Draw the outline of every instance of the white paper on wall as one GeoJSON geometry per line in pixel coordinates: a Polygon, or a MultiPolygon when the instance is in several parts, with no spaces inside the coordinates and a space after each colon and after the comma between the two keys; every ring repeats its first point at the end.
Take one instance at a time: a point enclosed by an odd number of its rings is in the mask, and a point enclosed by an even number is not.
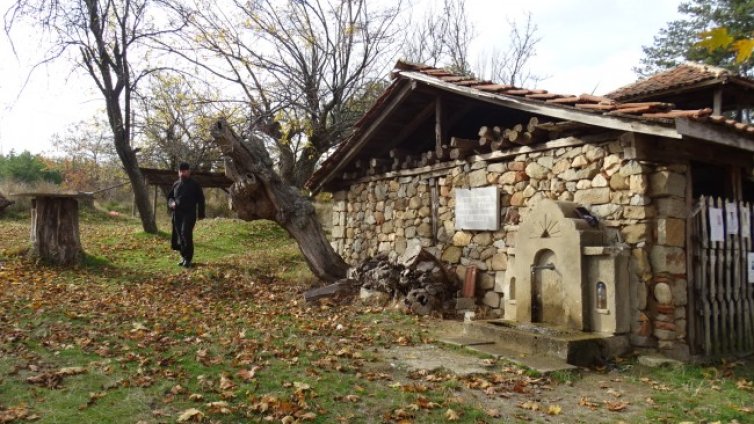
{"type": "Polygon", "coordinates": [[[747,239],[751,238],[751,213],[748,206],[741,208],[741,229],[743,237],[747,239]]]}
{"type": "Polygon", "coordinates": [[[747,265],[748,283],[750,283],[754,284],[754,252],[749,252],[748,255],[747,265]]]}
{"type": "Polygon", "coordinates": [[[726,202],[725,207],[726,224],[727,234],[737,235],[739,232],[738,207],[737,203],[733,202],[726,202]]]}
{"type": "Polygon", "coordinates": [[[710,241],[715,242],[720,242],[724,241],[724,231],[723,212],[721,208],[709,207],[710,235],[710,241]]]}

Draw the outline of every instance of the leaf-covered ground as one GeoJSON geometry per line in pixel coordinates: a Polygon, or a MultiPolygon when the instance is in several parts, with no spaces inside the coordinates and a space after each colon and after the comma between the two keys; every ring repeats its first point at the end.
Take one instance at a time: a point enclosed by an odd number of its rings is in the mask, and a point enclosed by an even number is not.
{"type": "Polygon", "coordinates": [[[47,267],[29,262],[22,254],[28,242],[28,220],[0,220],[0,423],[34,421],[47,423],[196,422],[399,422],[403,423],[480,422],[754,422],[753,370],[751,360],[675,369],[645,369],[629,358],[606,369],[540,376],[534,372],[448,347],[437,348],[484,367],[488,372],[462,377],[443,370],[420,370],[403,367],[392,355],[398,350],[433,343],[433,330],[441,325],[440,319],[409,317],[394,309],[327,303],[305,305],[301,295],[314,281],[291,239],[273,223],[216,219],[200,222],[196,231],[198,268],[188,271],[177,268],[167,233],[153,236],[140,233],[137,221],[89,213],[82,218],[82,242],[88,254],[85,265],[74,269],[47,267]]]}

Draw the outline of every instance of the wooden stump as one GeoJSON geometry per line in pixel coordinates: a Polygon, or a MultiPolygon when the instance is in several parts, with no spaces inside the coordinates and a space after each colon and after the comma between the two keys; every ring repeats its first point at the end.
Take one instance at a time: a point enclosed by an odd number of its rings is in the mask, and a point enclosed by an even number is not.
{"type": "Polygon", "coordinates": [[[1,212],[6,208],[14,203],[14,202],[11,201],[7,199],[0,193],[0,212],[1,212]]]}
{"type": "Polygon", "coordinates": [[[80,242],[79,229],[79,207],[77,198],[69,196],[40,196],[32,198],[32,218],[31,227],[32,257],[51,264],[60,265],[71,265],[79,263],[85,256],[80,242]]]}

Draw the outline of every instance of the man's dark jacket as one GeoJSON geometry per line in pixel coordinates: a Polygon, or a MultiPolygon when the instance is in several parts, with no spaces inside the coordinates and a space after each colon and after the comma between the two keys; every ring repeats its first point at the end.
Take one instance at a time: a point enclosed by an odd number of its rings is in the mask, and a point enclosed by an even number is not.
{"type": "Polygon", "coordinates": [[[193,257],[193,248],[192,231],[197,218],[202,219],[205,217],[205,200],[201,186],[192,177],[185,180],[178,179],[174,184],[168,195],[168,202],[174,199],[176,207],[173,210],[171,245],[173,250],[178,250],[193,257]],[[181,246],[183,240],[184,247],[181,246]]]}

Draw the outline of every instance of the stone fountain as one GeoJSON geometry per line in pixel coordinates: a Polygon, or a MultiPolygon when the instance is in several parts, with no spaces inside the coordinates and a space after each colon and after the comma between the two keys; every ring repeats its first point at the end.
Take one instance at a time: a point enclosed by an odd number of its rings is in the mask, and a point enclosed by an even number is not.
{"type": "Polygon", "coordinates": [[[628,281],[628,252],[620,241],[618,232],[602,225],[583,207],[575,203],[545,199],[538,202],[524,218],[517,233],[515,248],[509,249],[509,267],[503,282],[504,319],[470,322],[465,327],[466,334],[478,336],[493,341],[501,347],[526,354],[549,354],[576,365],[588,365],[627,350],[630,315],[628,281]]]}

